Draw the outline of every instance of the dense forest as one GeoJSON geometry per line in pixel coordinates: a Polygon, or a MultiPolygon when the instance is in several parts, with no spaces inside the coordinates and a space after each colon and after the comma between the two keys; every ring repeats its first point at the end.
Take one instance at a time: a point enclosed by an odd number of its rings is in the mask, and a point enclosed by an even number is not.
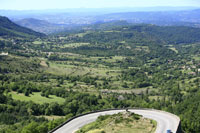
{"type": "Polygon", "coordinates": [[[69,32],[47,36],[37,33],[37,36],[32,37],[26,36],[13,36],[10,34],[1,34],[0,39],[0,53],[8,53],[8,55],[0,54],[0,132],[5,133],[46,133],[68,119],[74,116],[91,111],[113,108],[124,108],[133,107],[152,108],[167,111],[176,114],[181,118],[182,130],[188,133],[196,133],[200,132],[200,89],[200,32],[198,28],[184,27],[163,27],[152,25],[129,25],[110,23],[108,24],[87,26],[80,29],[69,32]]]}

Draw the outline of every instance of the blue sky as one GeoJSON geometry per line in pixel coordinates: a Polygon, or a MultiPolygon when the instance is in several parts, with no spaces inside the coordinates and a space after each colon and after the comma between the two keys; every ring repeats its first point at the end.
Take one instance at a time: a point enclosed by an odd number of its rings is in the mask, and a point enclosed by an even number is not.
{"type": "Polygon", "coordinates": [[[0,0],[0,9],[26,10],[35,9],[56,9],[75,8],[99,8],[118,7],[143,7],[162,6],[196,6],[200,7],[200,0],[0,0]]]}

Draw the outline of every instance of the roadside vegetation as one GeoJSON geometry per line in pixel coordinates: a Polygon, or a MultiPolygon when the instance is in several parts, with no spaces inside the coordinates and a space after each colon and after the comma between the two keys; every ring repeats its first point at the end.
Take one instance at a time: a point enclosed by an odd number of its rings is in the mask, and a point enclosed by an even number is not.
{"type": "Polygon", "coordinates": [[[91,123],[84,126],[79,130],[75,133],[154,133],[156,128],[156,122],[152,120],[144,118],[141,116],[133,113],[127,112],[122,112],[124,113],[120,113],[112,115],[99,116],[97,120],[96,121],[91,123]]]}

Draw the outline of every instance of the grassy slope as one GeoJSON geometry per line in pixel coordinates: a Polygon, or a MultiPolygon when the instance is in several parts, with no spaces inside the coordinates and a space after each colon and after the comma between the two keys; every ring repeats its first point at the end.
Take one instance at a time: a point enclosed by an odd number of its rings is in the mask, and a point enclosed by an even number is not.
{"type": "Polygon", "coordinates": [[[64,101],[64,98],[61,98],[54,95],[49,95],[49,98],[45,97],[42,97],[40,92],[36,92],[30,95],[31,96],[26,96],[23,94],[18,94],[15,92],[11,92],[8,94],[11,94],[13,98],[13,99],[23,101],[34,101],[34,102],[39,104],[48,103],[56,102],[60,104],[64,103],[65,99],[64,101]]]}

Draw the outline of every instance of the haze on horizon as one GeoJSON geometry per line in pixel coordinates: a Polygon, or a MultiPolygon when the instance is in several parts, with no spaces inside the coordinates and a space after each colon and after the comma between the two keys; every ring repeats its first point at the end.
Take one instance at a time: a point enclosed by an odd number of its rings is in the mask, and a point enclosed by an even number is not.
{"type": "Polygon", "coordinates": [[[122,0],[124,1],[118,0],[72,0],[74,1],[70,0],[0,0],[0,9],[9,10],[35,10],[54,9],[58,9],[77,8],[107,8],[126,7],[150,7],[167,6],[171,6],[175,7],[178,6],[180,7],[185,6],[189,6],[200,7],[200,0],[163,0],[165,1],[157,0],[139,0],[141,1],[135,0],[122,0]]]}

